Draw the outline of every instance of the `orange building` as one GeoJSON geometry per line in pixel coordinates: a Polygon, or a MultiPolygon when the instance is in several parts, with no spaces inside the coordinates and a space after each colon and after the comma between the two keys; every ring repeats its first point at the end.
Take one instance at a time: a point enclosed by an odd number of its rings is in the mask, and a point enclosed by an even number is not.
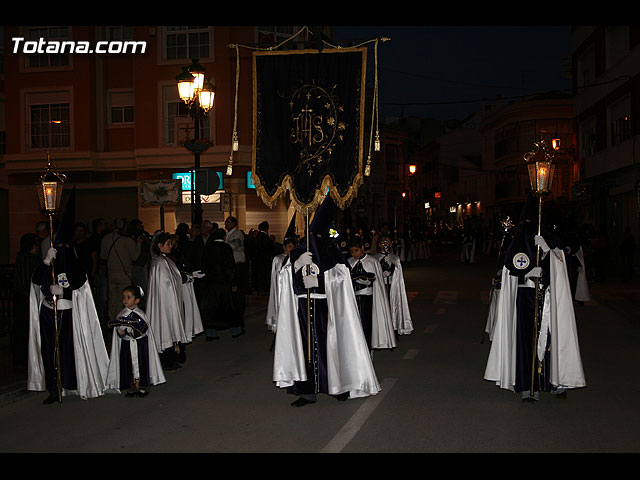
{"type": "MultiPolygon", "coordinates": [[[[45,168],[48,152],[56,170],[67,175],[66,196],[75,185],[77,198],[76,220],[88,223],[100,216],[111,222],[117,218],[140,219],[150,233],[160,227],[160,208],[141,205],[141,185],[144,180],[169,179],[194,167],[194,154],[181,145],[181,141],[193,136],[194,124],[178,94],[175,77],[196,58],[206,70],[205,76],[216,88],[215,105],[201,124],[200,137],[209,139],[213,145],[201,155],[200,166],[220,172],[222,184],[218,192],[203,199],[203,219],[221,223],[230,213],[239,219],[239,227],[247,231],[266,219],[271,224],[270,233],[281,239],[291,214],[284,200],[269,210],[257,197],[248,181],[251,165],[252,124],[252,91],[251,50],[230,47],[234,45],[254,45],[268,36],[256,26],[215,26],[187,27],[155,26],[74,26],[46,27],[4,26],[4,70],[0,87],[0,115],[4,112],[3,148],[0,152],[0,206],[8,212],[6,233],[2,240],[9,248],[1,263],[13,262],[22,234],[34,231],[35,223],[43,219],[34,186],[45,168]],[[236,108],[236,66],[239,54],[237,115],[239,150],[233,153],[233,172],[231,176],[224,175],[230,155],[236,108]],[[92,50],[102,45],[108,53],[78,53],[79,49],[88,45],[92,50]],[[123,50],[124,41],[136,42],[127,53],[114,53],[123,50]],[[219,192],[226,193],[231,202],[222,202],[219,192]]],[[[172,231],[179,222],[191,223],[191,206],[187,204],[165,207],[165,230],[172,231]]],[[[190,195],[186,191],[183,198],[189,203],[190,195]]]]}

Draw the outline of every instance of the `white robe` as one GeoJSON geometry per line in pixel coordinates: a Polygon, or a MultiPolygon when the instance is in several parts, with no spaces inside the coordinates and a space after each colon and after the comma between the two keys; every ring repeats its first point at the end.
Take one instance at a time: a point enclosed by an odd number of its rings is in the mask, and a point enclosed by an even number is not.
{"type": "Polygon", "coordinates": [[[181,274],[175,264],[163,254],[152,256],[148,282],[148,296],[146,312],[150,325],[153,330],[156,347],[159,353],[177,343],[187,343],[191,342],[191,336],[187,332],[185,326],[184,297],[181,274]]]}
{"type": "Polygon", "coordinates": [[[185,328],[185,333],[190,343],[195,336],[204,331],[204,329],[200,313],[196,298],[192,280],[182,284],[184,306],[185,328]]]}
{"type": "MultiPolygon", "coordinates": [[[[412,320],[407,297],[402,267],[399,257],[394,254],[388,254],[385,259],[394,265],[394,271],[391,276],[391,280],[388,298],[392,320],[393,328],[400,335],[405,335],[410,334],[413,330],[412,320]]],[[[385,256],[383,254],[378,254],[374,256],[380,263],[385,256]]]]}
{"type": "MultiPolygon", "coordinates": [[[[355,398],[378,394],[380,390],[360,321],[355,297],[348,268],[343,264],[338,264],[324,273],[324,281],[328,310],[327,341],[327,362],[329,395],[336,395],[349,392],[349,398],[355,398]]],[[[305,349],[303,345],[298,316],[298,300],[293,290],[292,265],[288,260],[278,273],[278,290],[277,329],[274,352],[273,380],[278,388],[291,387],[295,382],[307,380],[305,364],[305,349]]]]}
{"type": "Polygon", "coordinates": [[[278,274],[283,265],[283,263],[287,255],[283,254],[278,254],[272,259],[271,274],[270,292],[269,296],[265,324],[270,331],[275,332],[277,327],[277,315],[279,298],[278,297],[279,293],[278,286],[278,274]]]}
{"type": "MultiPolygon", "coordinates": [[[[77,395],[83,399],[94,398],[104,395],[106,388],[105,384],[109,361],[102,333],[91,290],[87,280],[82,287],[72,291],[72,322],[75,364],[77,381],[77,390],[62,390],[63,397],[70,394],[77,395]]],[[[30,295],[30,328],[28,352],[29,358],[28,367],[27,390],[38,391],[46,390],[43,361],[42,362],[39,316],[40,307],[44,298],[39,286],[32,283],[30,295]]]]}
{"type": "Polygon", "coordinates": [[[587,281],[584,254],[582,247],[581,245],[576,253],[576,257],[580,263],[580,267],[578,269],[578,273],[575,296],[575,300],[580,301],[587,302],[591,299],[587,281]]]}
{"type": "MultiPolygon", "coordinates": [[[[553,386],[568,389],[585,387],[586,383],[581,360],[570,286],[567,273],[564,252],[557,248],[550,251],[550,284],[545,294],[539,344],[544,346],[539,350],[539,356],[544,354],[547,333],[551,333],[550,370],[550,382],[553,386]]],[[[494,335],[484,376],[485,380],[494,381],[501,388],[514,391],[516,377],[516,329],[517,313],[516,309],[517,277],[511,276],[507,268],[503,267],[501,288],[498,298],[494,335]]]]}
{"type": "MultiPolygon", "coordinates": [[[[383,275],[382,268],[379,261],[374,256],[366,254],[361,260],[364,270],[370,273],[374,273],[376,279],[371,286],[373,299],[372,316],[372,328],[371,349],[390,349],[396,347],[396,341],[393,322],[388,297],[383,281],[383,275]]],[[[348,261],[352,267],[357,263],[357,259],[350,257],[348,261]]]]}
{"type": "MultiPolygon", "coordinates": [[[[120,393],[120,352],[123,345],[123,340],[115,331],[112,337],[112,345],[106,383],[107,389],[111,392],[120,393]]],[[[155,347],[155,343],[152,329],[149,327],[145,333],[140,338],[147,336],[148,340],[149,360],[148,358],[149,372],[149,380],[151,385],[156,385],[166,382],[158,352],[155,347]]],[[[138,352],[136,338],[129,337],[124,344],[131,349],[131,357],[133,365],[133,371],[137,372],[137,364],[138,352]]],[[[125,307],[118,315],[118,317],[127,315],[132,311],[139,315],[149,325],[148,319],[144,311],[137,307],[133,310],[125,307]]]]}

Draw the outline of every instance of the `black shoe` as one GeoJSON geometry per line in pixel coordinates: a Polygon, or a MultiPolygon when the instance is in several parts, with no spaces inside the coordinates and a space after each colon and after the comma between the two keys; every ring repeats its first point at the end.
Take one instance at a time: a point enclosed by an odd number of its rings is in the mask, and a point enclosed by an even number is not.
{"type": "Polygon", "coordinates": [[[563,392],[558,394],[554,394],[554,396],[556,399],[560,399],[565,400],[567,399],[567,392],[565,391],[563,392]]]}
{"type": "Polygon", "coordinates": [[[138,392],[136,391],[132,391],[127,393],[126,393],[125,397],[133,397],[138,395],[138,392]]]}
{"type": "Polygon", "coordinates": [[[246,332],[247,331],[243,328],[241,332],[236,334],[234,334],[233,333],[232,338],[237,338],[245,334],[246,332]]]}
{"type": "Polygon", "coordinates": [[[138,393],[138,397],[142,398],[148,396],[150,392],[143,390],[140,391],[136,393],[138,393]]]}
{"type": "Polygon", "coordinates": [[[291,406],[298,407],[302,407],[309,404],[313,404],[317,402],[315,401],[308,400],[302,397],[300,397],[295,401],[291,403],[291,406]]]}
{"type": "Polygon", "coordinates": [[[43,404],[51,404],[57,401],[58,400],[58,396],[53,394],[50,394],[43,402],[43,404]]]}
{"type": "Polygon", "coordinates": [[[218,336],[206,336],[205,339],[206,342],[218,340],[221,338],[218,336]]]}
{"type": "Polygon", "coordinates": [[[522,402],[525,403],[535,403],[536,401],[535,397],[529,396],[527,397],[522,398],[522,402]]]}

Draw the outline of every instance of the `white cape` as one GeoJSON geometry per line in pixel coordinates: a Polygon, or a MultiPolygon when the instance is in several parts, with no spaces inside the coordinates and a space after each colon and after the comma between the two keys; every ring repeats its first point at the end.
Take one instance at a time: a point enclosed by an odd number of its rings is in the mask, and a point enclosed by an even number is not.
{"type": "MultiPolygon", "coordinates": [[[[325,288],[328,307],[327,346],[327,362],[329,394],[334,395],[349,392],[350,399],[378,394],[380,387],[373,366],[367,344],[363,333],[349,271],[345,265],[339,264],[324,273],[325,288]]],[[[273,379],[277,387],[284,388],[292,386],[294,382],[307,380],[305,365],[306,350],[303,345],[298,316],[298,300],[293,290],[292,265],[289,261],[278,273],[279,307],[277,311],[277,329],[274,352],[273,379]]]]}
{"type": "Polygon", "coordinates": [[[203,325],[198,305],[196,299],[192,280],[182,284],[184,306],[185,326],[185,333],[190,343],[195,336],[204,331],[203,325]]]}
{"type": "Polygon", "coordinates": [[[587,302],[591,300],[586,274],[586,268],[585,266],[584,253],[581,245],[576,254],[576,256],[580,263],[580,267],[578,269],[577,286],[576,284],[575,300],[585,302],[587,302]]]}
{"type": "Polygon", "coordinates": [[[174,263],[164,255],[152,255],[148,281],[148,292],[146,312],[151,327],[154,333],[154,337],[158,353],[178,343],[188,343],[192,340],[185,328],[184,297],[181,274],[174,263]]]}
{"type": "MultiPolygon", "coordinates": [[[[545,307],[543,313],[540,343],[544,342],[548,331],[551,335],[550,368],[550,384],[567,389],[578,388],[586,386],[579,348],[576,324],[571,295],[571,291],[566,269],[564,253],[559,249],[553,249],[550,258],[550,273],[551,283],[545,295],[545,307]]],[[[484,376],[485,380],[494,381],[501,388],[514,390],[516,357],[516,329],[517,313],[516,309],[517,277],[510,276],[507,268],[503,267],[501,288],[498,298],[494,335],[484,376]]]]}
{"type": "MultiPolygon", "coordinates": [[[[120,393],[120,352],[123,345],[123,339],[114,331],[112,338],[112,346],[110,356],[110,361],[106,381],[106,387],[111,392],[120,393]]],[[[155,347],[155,343],[152,329],[149,327],[144,335],[148,336],[149,361],[149,379],[152,386],[166,382],[159,355],[155,347]]],[[[138,353],[136,340],[132,339],[124,343],[131,349],[131,354],[132,362],[136,362],[134,366],[134,371],[136,370],[137,364],[138,353]]],[[[139,308],[132,310],[142,318],[149,324],[148,319],[144,311],[139,308]]],[[[132,311],[125,307],[117,316],[125,316],[132,311]]]]}
{"type": "MultiPolygon", "coordinates": [[[[73,393],[83,399],[93,398],[104,395],[106,388],[105,383],[109,361],[102,333],[91,290],[88,281],[72,292],[72,320],[74,352],[77,382],[77,390],[73,391],[62,389],[63,396],[73,393]]],[[[41,343],[39,323],[39,311],[44,297],[38,285],[32,283],[30,297],[30,327],[28,353],[29,357],[28,368],[27,390],[42,391],[46,390],[44,374],[44,368],[41,353],[41,343]]]]}
{"type": "MultiPolygon", "coordinates": [[[[391,276],[391,283],[389,293],[389,303],[393,327],[396,332],[400,335],[405,335],[410,334],[413,330],[412,320],[407,297],[402,267],[399,257],[394,254],[388,254],[385,259],[395,265],[394,272],[391,276]]],[[[378,254],[374,257],[380,261],[386,255],[378,254]]]]}
{"type": "MultiPolygon", "coordinates": [[[[372,322],[372,328],[371,349],[391,349],[396,347],[396,341],[393,322],[388,297],[384,285],[382,268],[379,261],[374,256],[367,254],[360,260],[365,271],[375,274],[376,280],[372,283],[373,295],[372,322]]],[[[358,261],[351,256],[348,261],[352,267],[358,261]]]]}
{"type": "Polygon", "coordinates": [[[271,274],[270,292],[269,296],[265,324],[270,331],[275,332],[277,325],[278,297],[279,293],[278,286],[278,274],[283,265],[283,263],[287,255],[283,254],[278,254],[272,259],[271,274]]]}

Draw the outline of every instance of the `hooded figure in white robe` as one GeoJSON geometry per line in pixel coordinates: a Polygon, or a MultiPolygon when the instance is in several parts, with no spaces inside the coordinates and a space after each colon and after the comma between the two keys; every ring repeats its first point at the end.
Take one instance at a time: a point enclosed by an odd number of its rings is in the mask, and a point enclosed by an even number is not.
{"type": "Polygon", "coordinates": [[[413,326],[406,291],[402,266],[399,257],[393,253],[391,241],[388,237],[381,237],[379,241],[379,253],[374,256],[379,261],[382,268],[383,281],[389,302],[393,328],[398,335],[409,335],[413,330],[413,326]]]}
{"type": "Polygon", "coordinates": [[[105,382],[109,361],[87,274],[80,263],[72,246],[72,229],[75,212],[75,188],[65,209],[60,226],[54,238],[54,245],[48,251],[43,262],[35,269],[32,279],[30,298],[30,313],[27,390],[36,391],[49,391],[50,395],[43,403],[62,401],[58,396],[57,373],[55,355],[55,331],[54,300],[57,314],[60,360],[61,396],[76,395],[83,399],[99,397],[106,392],[105,382]]]}
{"type": "Polygon", "coordinates": [[[277,327],[277,314],[279,297],[278,284],[278,276],[280,271],[285,264],[292,249],[298,246],[299,238],[295,233],[295,228],[296,212],[294,212],[283,241],[283,246],[284,252],[276,255],[272,258],[270,289],[265,324],[270,331],[275,332],[277,327]]]}
{"type": "Polygon", "coordinates": [[[309,252],[304,241],[293,250],[278,274],[278,291],[277,326],[274,349],[273,380],[278,388],[287,388],[288,393],[300,396],[292,405],[300,407],[315,402],[317,393],[324,393],[340,400],[376,395],[380,390],[360,321],[349,271],[343,256],[329,238],[329,227],[337,209],[332,199],[328,195],[316,211],[309,229],[309,252]],[[310,299],[307,305],[307,287],[310,299]]]}
{"type": "Polygon", "coordinates": [[[491,348],[484,376],[486,380],[495,382],[500,388],[522,393],[523,400],[536,399],[539,391],[563,394],[561,398],[566,398],[566,390],[584,387],[586,383],[581,359],[575,318],[563,247],[551,233],[543,231],[541,236],[536,235],[537,227],[536,199],[531,195],[524,208],[520,224],[505,255],[505,264],[502,271],[501,287],[496,308],[496,319],[491,348]],[[535,277],[540,279],[540,295],[537,340],[534,353],[533,325],[535,310],[535,277]],[[541,247],[540,266],[536,267],[536,247],[541,247]],[[532,369],[533,360],[533,395],[531,397],[532,369]]]}

